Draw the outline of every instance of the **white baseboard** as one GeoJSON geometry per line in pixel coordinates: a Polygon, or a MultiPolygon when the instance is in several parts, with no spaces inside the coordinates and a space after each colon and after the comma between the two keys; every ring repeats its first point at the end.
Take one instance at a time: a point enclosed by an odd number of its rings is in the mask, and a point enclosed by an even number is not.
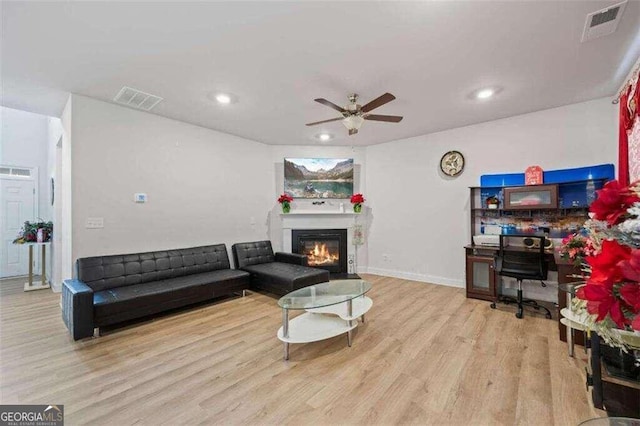
{"type": "Polygon", "coordinates": [[[367,273],[391,277],[435,284],[460,288],[465,288],[465,282],[461,280],[455,280],[447,278],[424,274],[420,274],[386,269],[368,267],[365,271],[364,268],[358,268],[358,273],[367,273]]]}
{"type": "Polygon", "coordinates": [[[61,283],[56,283],[52,281],[50,282],[51,286],[51,290],[55,293],[61,293],[61,289],[62,285],[61,283]]]}

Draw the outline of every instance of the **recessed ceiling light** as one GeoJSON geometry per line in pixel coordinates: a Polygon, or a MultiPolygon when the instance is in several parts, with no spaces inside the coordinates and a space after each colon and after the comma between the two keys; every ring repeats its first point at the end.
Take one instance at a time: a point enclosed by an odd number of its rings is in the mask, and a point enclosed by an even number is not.
{"type": "Polygon", "coordinates": [[[316,138],[317,139],[324,142],[329,141],[333,139],[333,135],[332,135],[328,133],[320,133],[315,136],[316,138]]]}
{"type": "Polygon", "coordinates": [[[225,105],[233,104],[237,103],[239,99],[238,96],[230,92],[222,91],[216,91],[218,90],[207,93],[206,95],[208,99],[217,103],[221,105],[225,105]]]}
{"type": "Polygon", "coordinates": [[[231,96],[227,94],[222,93],[215,95],[215,99],[216,99],[218,103],[223,104],[230,104],[231,102],[231,96]]]}
{"type": "Polygon", "coordinates": [[[502,88],[498,86],[492,86],[490,87],[486,87],[472,91],[468,96],[470,99],[477,100],[486,100],[492,98],[502,91],[502,88]]]}
{"type": "Polygon", "coordinates": [[[495,93],[494,89],[488,88],[487,89],[483,89],[477,92],[476,94],[476,98],[481,99],[487,99],[493,96],[495,93]]]}

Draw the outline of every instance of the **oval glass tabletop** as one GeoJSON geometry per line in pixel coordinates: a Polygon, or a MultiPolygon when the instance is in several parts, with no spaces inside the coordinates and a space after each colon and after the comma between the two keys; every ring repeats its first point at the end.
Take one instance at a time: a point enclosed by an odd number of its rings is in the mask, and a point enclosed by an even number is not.
{"type": "Polygon", "coordinates": [[[373,288],[369,282],[362,280],[336,280],[328,282],[314,285],[296,290],[286,295],[279,299],[278,304],[281,308],[296,310],[318,308],[343,303],[363,295],[373,288]]]}

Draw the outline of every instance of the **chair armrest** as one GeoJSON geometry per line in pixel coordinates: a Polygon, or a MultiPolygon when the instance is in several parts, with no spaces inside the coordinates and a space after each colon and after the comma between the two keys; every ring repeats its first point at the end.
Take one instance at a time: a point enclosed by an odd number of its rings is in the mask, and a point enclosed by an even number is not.
{"type": "Polygon", "coordinates": [[[280,262],[300,265],[304,266],[308,266],[308,258],[306,255],[290,253],[278,252],[275,255],[275,261],[280,262]]]}
{"type": "Polygon", "coordinates": [[[93,336],[94,332],[93,319],[93,290],[83,282],[78,280],[64,280],[62,287],[62,319],[70,332],[74,340],[78,340],[84,338],[93,336]]]}

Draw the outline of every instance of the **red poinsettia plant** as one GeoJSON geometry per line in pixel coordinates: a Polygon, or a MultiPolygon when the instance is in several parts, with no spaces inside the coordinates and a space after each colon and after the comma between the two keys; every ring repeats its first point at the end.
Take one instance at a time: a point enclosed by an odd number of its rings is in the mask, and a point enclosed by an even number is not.
{"type": "Polygon", "coordinates": [[[640,332],[640,181],[626,187],[615,181],[610,181],[597,194],[597,198],[590,206],[591,218],[585,224],[593,251],[585,257],[589,275],[585,286],[577,291],[576,296],[584,302],[583,306],[591,317],[593,327],[600,334],[607,334],[608,330],[615,329],[640,332]]]}
{"type": "Polygon", "coordinates": [[[293,197],[285,193],[284,193],[280,195],[277,201],[281,204],[293,202],[293,197]]]}
{"type": "Polygon", "coordinates": [[[352,204],[361,204],[365,202],[365,199],[363,195],[364,194],[358,193],[352,195],[350,200],[352,204]]]}
{"type": "Polygon", "coordinates": [[[365,201],[365,200],[364,196],[360,193],[356,193],[351,196],[350,200],[353,205],[354,211],[356,213],[360,213],[362,210],[362,205],[365,201]]]}
{"type": "Polygon", "coordinates": [[[285,213],[289,213],[291,208],[291,207],[290,203],[293,201],[293,197],[286,193],[282,193],[279,197],[277,201],[281,204],[282,212],[285,213]]]}

